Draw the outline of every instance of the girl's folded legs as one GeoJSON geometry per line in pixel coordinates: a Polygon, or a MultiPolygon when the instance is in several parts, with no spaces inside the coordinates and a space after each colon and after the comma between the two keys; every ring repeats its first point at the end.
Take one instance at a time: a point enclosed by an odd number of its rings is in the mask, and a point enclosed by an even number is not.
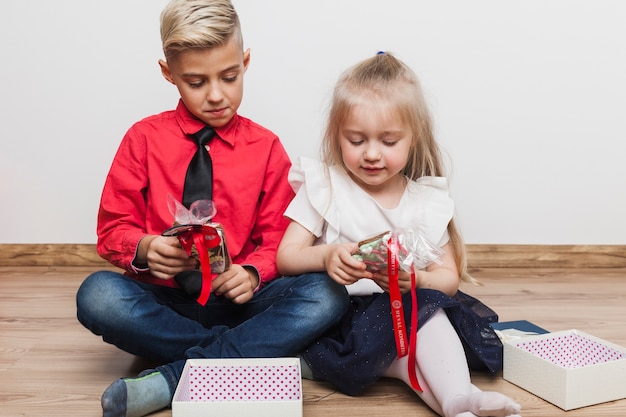
{"type": "Polygon", "coordinates": [[[456,417],[519,417],[519,413],[521,409],[519,405],[506,396],[497,392],[484,392],[480,390],[466,395],[460,395],[451,401],[450,409],[453,414],[449,415],[456,417]],[[459,413],[458,410],[468,410],[459,413]]]}
{"type": "MultiPolygon", "coordinates": [[[[418,333],[416,358],[417,364],[417,375],[421,386],[424,392],[417,393],[428,406],[440,415],[446,417],[517,417],[521,406],[505,395],[495,392],[484,392],[471,384],[470,375],[463,347],[456,332],[447,317],[444,311],[440,309],[425,323],[420,326],[418,333]]],[[[408,371],[408,356],[395,360],[384,376],[400,379],[410,386],[408,371]]]]}

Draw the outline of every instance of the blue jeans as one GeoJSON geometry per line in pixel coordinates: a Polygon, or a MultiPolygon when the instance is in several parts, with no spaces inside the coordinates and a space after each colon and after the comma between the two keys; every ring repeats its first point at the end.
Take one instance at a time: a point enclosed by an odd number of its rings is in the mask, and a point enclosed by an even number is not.
{"type": "Polygon", "coordinates": [[[338,322],[348,308],[349,300],[345,287],[334,282],[324,273],[312,273],[294,277],[277,278],[266,284],[246,304],[238,305],[223,297],[212,294],[207,304],[203,307],[181,290],[143,283],[113,271],[98,271],[87,277],[77,292],[77,318],[83,325],[104,340],[129,353],[166,364],[156,368],[166,377],[173,395],[187,358],[277,357],[295,355],[317,338],[327,329],[338,322]]]}

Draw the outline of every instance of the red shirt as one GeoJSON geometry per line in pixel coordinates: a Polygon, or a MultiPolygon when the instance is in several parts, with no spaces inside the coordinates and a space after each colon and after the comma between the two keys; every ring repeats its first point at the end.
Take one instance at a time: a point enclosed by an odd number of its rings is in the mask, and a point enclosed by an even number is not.
{"type": "MultiPolygon", "coordinates": [[[[193,116],[180,101],[176,109],[145,118],[132,126],[122,140],[107,177],[102,194],[97,225],[97,249],[99,254],[114,265],[126,270],[126,274],[146,282],[175,287],[175,281],[156,279],[145,269],[139,269],[133,262],[140,239],[147,235],[160,234],[173,224],[173,216],[169,212],[167,203],[168,193],[181,202],[186,169],[197,148],[196,142],[187,136],[200,130],[205,124],[193,116]]],[[[294,195],[286,178],[291,165],[288,155],[275,134],[246,118],[236,115],[226,126],[216,129],[216,135],[209,143],[214,173],[213,200],[218,212],[212,220],[223,224],[227,244],[233,263],[253,266],[258,271],[261,285],[277,276],[276,250],[289,221],[282,215],[294,195]]]]}

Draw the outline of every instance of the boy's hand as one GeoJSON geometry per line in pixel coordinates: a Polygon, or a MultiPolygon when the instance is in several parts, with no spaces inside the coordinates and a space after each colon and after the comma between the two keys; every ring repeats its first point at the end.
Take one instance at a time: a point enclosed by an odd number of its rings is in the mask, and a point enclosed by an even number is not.
{"type": "Polygon", "coordinates": [[[212,282],[212,290],[216,293],[224,296],[236,304],[241,304],[245,303],[251,299],[254,293],[254,289],[259,285],[259,278],[256,273],[237,264],[233,264],[228,270],[218,275],[212,282]]]}
{"type": "Polygon", "coordinates": [[[357,260],[352,257],[352,253],[358,249],[356,243],[344,243],[342,244],[335,244],[327,245],[327,251],[324,258],[324,265],[327,272],[333,280],[340,284],[346,285],[351,284],[357,281],[361,278],[367,278],[371,277],[371,273],[367,272],[365,263],[357,260]]]}
{"type": "Polygon", "coordinates": [[[198,261],[194,258],[190,257],[182,248],[177,238],[172,236],[168,237],[151,235],[145,237],[140,241],[136,259],[137,263],[146,263],[152,275],[161,279],[171,279],[177,274],[185,270],[194,269],[197,265],[198,261]]]}

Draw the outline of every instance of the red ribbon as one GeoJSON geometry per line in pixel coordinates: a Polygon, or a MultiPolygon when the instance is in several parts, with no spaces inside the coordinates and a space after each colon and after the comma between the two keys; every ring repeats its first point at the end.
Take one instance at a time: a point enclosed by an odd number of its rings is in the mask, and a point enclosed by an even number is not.
{"type": "Polygon", "coordinates": [[[212,288],[212,281],[215,275],[211,270],[209,254],[209,249],[215,248],[221,244],[221,239],[216,229],[207,225],[199,225],[177,235],[183,249],[191,256],[192,252],[192,247],[195,246],[200,259],[202,277],[201,290],[199,295],[196,300],[200,304],[204,306],[208,302],[212,288]]]}
{"type": "Polygon", "coordinates": [[[406,330],[403,309],[402,297],[399,285],[399,263],[398,256],[399,244],[396,236],[392,234],[388,241],[387,247],[389,287],[391,310],[398,357],[402,357],[408,354],[408,369],[410,382],[413,389],[422,392],[416,373],[416,351],[418,320],[417,315],[418,309],[416,291],[416,277],[414,268],[411,265],[411,302],[412,306],[411,315],[411,330],[410,339],[407,345],[406,330]]]}

